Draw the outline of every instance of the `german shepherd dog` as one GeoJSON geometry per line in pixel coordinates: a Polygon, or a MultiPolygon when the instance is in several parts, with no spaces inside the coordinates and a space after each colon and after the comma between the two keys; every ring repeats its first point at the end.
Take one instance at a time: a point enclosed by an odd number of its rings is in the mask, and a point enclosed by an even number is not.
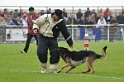
{"type": "Polygon", "coordinates": [[[65,72],[66,73],[67,73],[73,69],[77,66],[78,66],[84,63],[85,61],[87,64],[88,70],[82,73],[85,73],[90,72],[92,74],[96,71],[94,70],[92,65],[95,60],[100,59],[104,59],[106,56],[106,52],[107,46],[104,47],[103,47],[102,51],[102,55],[100,55],[96,53],[93,51],[87,50],[89,51],[84,50],[78,51],[70,51],[66,48],[62,47],[58,47],[58,49],[57,50],[60,56],[65,62],[66,64],[61,67],[57,73],[60,73],[62,70],[63,69],[66,67],[70,66],[72,67],[65,72]]]}

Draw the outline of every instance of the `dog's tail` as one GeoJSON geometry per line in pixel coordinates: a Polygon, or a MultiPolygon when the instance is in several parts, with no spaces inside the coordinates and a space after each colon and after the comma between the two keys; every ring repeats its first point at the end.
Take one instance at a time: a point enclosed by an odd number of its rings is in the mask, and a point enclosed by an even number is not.
{"type": "Polygon", "coordinates": [[[97,55],[97,58],[105,59],[106,57],[106,52],[107,46],[103,47],[102,51],[102,55],[97,55]]]}

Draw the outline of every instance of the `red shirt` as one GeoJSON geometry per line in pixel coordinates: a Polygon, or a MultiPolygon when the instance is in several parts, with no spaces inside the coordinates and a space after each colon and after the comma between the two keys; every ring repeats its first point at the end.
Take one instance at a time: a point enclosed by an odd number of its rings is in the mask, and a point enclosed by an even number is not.
{"type": "Polygon", "coordinates": [[[33,33],[33,24],[34,20],[36,20],[39,16],[36,14],[32,15],[29,15],[27,19],[28,27],[28,34],[35,35],[37,34],[35,33],[33,33]]]}

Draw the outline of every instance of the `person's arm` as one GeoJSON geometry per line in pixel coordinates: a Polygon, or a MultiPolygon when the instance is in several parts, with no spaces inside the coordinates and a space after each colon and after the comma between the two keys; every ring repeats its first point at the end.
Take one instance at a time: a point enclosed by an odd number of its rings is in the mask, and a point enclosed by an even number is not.
{"type": "Polygon", "coordinates": [[[34,21],[33,25],[34,33],[38,32],[39,28],[40,26],[41,28],[41,24],[42,26],[45,22],[45,17],[47,16],[43,15],[41,16],[34,21]]]}
{"type": "Polygon", "coordinates": [[[67,29],[66,25],[63,20],[57,25],[59,29],[64,37],[66,41],[71,48],[73,48],[73,42],[71,37],[67,29]]]}

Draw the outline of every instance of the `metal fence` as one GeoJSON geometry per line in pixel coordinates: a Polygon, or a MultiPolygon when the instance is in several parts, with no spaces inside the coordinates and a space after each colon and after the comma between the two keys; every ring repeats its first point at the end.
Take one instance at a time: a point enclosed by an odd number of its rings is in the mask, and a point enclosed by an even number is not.
{"type": "MultiPolygon", "coordinates": [[[[85,34],[87,34],[91,42],[92,41],[96,41],[107,42],[111,42],[124,41],[124,24],[120,24],[116,26],[115,26],[108,24],[104,26],[99,27],[101,28],[96,28],[96,25],[67,25],[68,30],[70,33],[73,40],[74,41],[83,41],[83,39],[85,36],[85,34]]],[[[14,25],[15,26],[11,25],[10,26],[2,27],[0,27],[0,43],[15,43],[15,42],[17,43],[21,42],[21,43],[26,41],[27,27],[18,26],[14,25]]],[[[65,41],[61,33],[60,34],[58,38],[58,41],[65,41]]],[[[36,40],[32,39],[32,43],[33,42],[36,40]]]]}
{"type": "MultiPolygon", "coordinates": [[[[107,7],[109,8],[109,9],[113,14],[117,12],[122,11],[123,8],[124,10],[124,6],[107,6],[108,7],[105,6],[34,6],[36,12],[38,13],[42,10],[45,10],[46,11],[50,8],[52,12],[56,9],[61,9],[65,8],[68,14],[71,13],[77,13],[79,8],[83,11],[81,12],[85,12],[87,9],[87,7],[91,8],[90,9],[90,10],[95,9],[96,11],[96,12],[100,10],[102,7],[103,11],[106,10],[107,7]]],[[[6,8],[7,9],[9,10],[7,11],[14,11],[16,9],[21,10],[19,9],[23,9],[24,12],[29,12],[28,9],[30,6],[0,6],[1,11],[2,10],[6,8]]]]}

